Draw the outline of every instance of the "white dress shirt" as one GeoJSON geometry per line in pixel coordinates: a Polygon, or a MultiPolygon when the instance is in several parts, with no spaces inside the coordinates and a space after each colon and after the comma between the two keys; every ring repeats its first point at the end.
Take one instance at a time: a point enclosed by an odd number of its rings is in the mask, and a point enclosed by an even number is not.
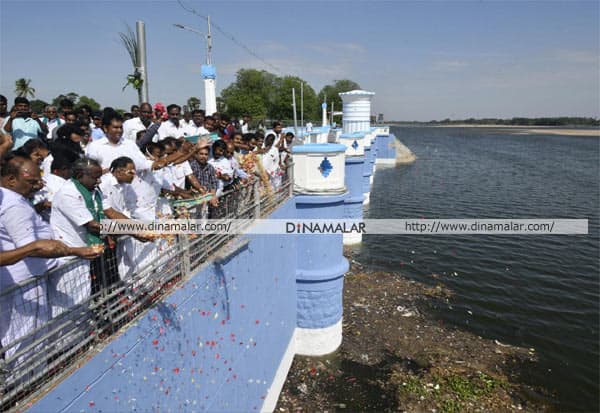
{"type": "Polygon", "coordinates": [[[152,122],[146,127],[141,120],[140,117],[136,117],[123,122],[123,138],[131,141],[135,143],[137,138],[137,134],[139,131],[146,130],[153,124],[152,122]]]}
{"type": "Polygon", "coordinates": [[[87,246],[87,228],[83,225],[95,219],[86,206],[84,198],[72,181],[68,180],[58,191],[55,195],[51,210],[50,223],[56,239],[57,239],[72,247],[83,247],[87,246]]]}
{"type": "Polygon", "coordinates": [[[58,118],[50,119],[52,120],[45,118],[45,122],[43,121],[46,125],[48,129],[47,138],[48,140],[52,140],[53,134],[53,130],[65,124],[65,121],[57,117],[58,118]]]}
{"type": "MultiPolygon", "coordinates": [[[[20,339],[46,324],[49,317],[49,312],[47,298],[47,284],[44,278],[38,278],[37,282],[31,282],[8,293],[5,292],[16,284],[35,276],[41,276],[49,270],[58,264],[58,260],[34,257],[27,257],[12,265],[0,266],[0,289],[3,293],[0,297],[0,340],[6,350],[5,357],[9,358],[14,354],[41,337],[45,332],[41,330],[27,338],[17,345],[11,344],[20,339]]],[[[49,224],[43,221],[30,204],[23,196],[7,188],[0,188],[0,250],[9,251],[26,245],[36,240],[53,238],[49,224]]],[[[19,364],[25,359],[33,357],[35,350],[24,352],[14,363],[19,364]]],[[[6,368],[11,369],[10,365],[6,368]]]]}
{"type": "MultiPolygon", "coordinates": [[[[55,238],[72,247],[87,247],[87,228],[83,225],[93,220],[93,216],[86,207],[84,198],[71,180],[66,180],[54,196],[50,216],[50,222],[55,238]]],[[[52,317],[56,317],[68,309],[87,301],[91,293],[90,264],[88,260],[78,259],[66,267],[62,267],[50,278],[49,293],[51,304],[52,317]]]]}
{"type": "Polygon", "coordinates": [[[131,217],[136,207],[136,194],[130,184],[124,183],[120,184],[112,173],[104,175],[100,185],[100,189],[102,193],[102,202],[104,210],[106,210],[110,208],[127,216],[131,217]]]}
{"type": "Polygon", "coordinates": [[[170,165],[166,167],[163,177],[169,184],[169,189],[174,190],[174,186],[185,189],[186,176],[194,174],[188,161],[187,161],[174,165],[170,165]]]}
{"type": "Polygon", "coordinates": [[[210,134],[210,132],[201,124],[200,126],[196,126],[196,124],[192,121],[190,121],[189,125],[186,126],[186,131],[187,135],[185,136],[200,136],[210,134]]]}
{"type": "Polygon", "coordinates": [[[156,212],[155,208],[161,189],[161,184],[153,172],[148,171],[144,171],[136,175],[131,184],[132,188],[136,195],[136,207],[133,213],[133,219],[152,220],[156,219],[156,212]]]}
{"type": "Polygon", "coordinates": [[[168,137],[180,138],[180,137],[189,135],[187,127],[185,126],[183,122],[179,121],[179,127],[175,126],[175,124],[170,120],[166,121],[162,123],[158,130],[158,141],[162,140],[168,137]]]}
{"type": "MultiPolygon", "coordinates": [[[[0,250],[5,251],[13,250],[40,239],[54,239],[49,223],[43,221],[40,215],[36,213],[29,201],[19,194],[9,189],[0,187],[0,250]]],[[[6,266],[0,266],[0,290],[6,286],[22,281],[32,276],[42,275],[51,268],[57,265],[57,261],[53,259],[28,257],[12,265],[6,266]]]]}
{"type": "Polygon", "coordinates": [[[217,188],[216,192],[217,196],[221,195],[225,186],[233,182],[234,170],[230,161],[230,160],[223,156],[217,159],[213,158],[209,159],[208,163],[214,167],[217,178],[217,188]],[[226,182],[219,178],[222,175],[228,175],[230,178],[230,180],[226,182]]]}
{"type": "MultiPolygon", "coordinates": [[[[52,173],[48,175],[44,175],[43,179],[45,183],[44,187],[34,195],[33,205],[37,205],[41,202],[47,201],[52,203],[55,195],[62,186],[66,183],[65,179],[52,173]]],[[[40,214],[45,221],[49,223],[50,217],[50,209],[44,209],[40,214]]]]}
{"type": "Polygon", "coordinates": [[[136,171],[151,170],[152,168],[153,162],[145,157],[134,141],[127,140],[122,137],[118,143],[114,144],[109,141],[107,137],[102,138],[89,143],[86,148],[86,156],[98,161],[103,169],[109,169],[111,164],[114,159],[124,156],[131,158],[134,163],[136,171]]]}
{"type": "Polygon", "coordinates": [[[42,163],[40,167],[42,173],[42,177],[45,178],[45,177],[50,175],[51,173],[51,165],[54,159],[52,154],[49,154],[42,162],[42,163]]]}

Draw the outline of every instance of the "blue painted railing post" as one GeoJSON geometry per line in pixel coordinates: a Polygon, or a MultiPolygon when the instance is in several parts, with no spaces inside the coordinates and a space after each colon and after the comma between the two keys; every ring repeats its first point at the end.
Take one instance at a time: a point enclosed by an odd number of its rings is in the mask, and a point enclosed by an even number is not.
{"type": "Polygon", "coordinates": [[[370,193],[372,170],[372,166],[371,162],[372,156],[371,145],[371,141],[369,135],[365,135],[363,139],[364,157],[365,159],[363,167],[363,184],[362,188],[363,192],[363,205],[368,205],[370,202],[370,193]]]}
{"type": "MultiPolygon", "coordinates": [[[[363,170],[365,161],[363,141],[364,137],[364,133],[357,132],[349,134],[340,134],[340,143],[346,146],[345,169],[345,183],[349,193],[344,205],[344,219],[353,220],[361,220],[363,217],[363,170]]],[[[343,239],[344,245],[350,245],[362,242],[362,233],[348,233],[343,235],[343,239]]]]}
{"type": "MultiPolygon", "coordinates": [[[[297,304],[296,354],[316,356],[327,354],[336,350],[342,342],[342,320],[343,278],[349,267],[348,262],[343,254],[342,234],[328,234],[308,233],[296,225],[298,241],[297,246],[297,268],[296,272],[297,304]]],[[[344,182],[345,172],[345,146],[338,144],[308,144],[291,147],[294,158],[294,184],[296,216],[299,220],[324,219],[341,219],[344,211],[344,201],[348,195],[344,182]]]]}

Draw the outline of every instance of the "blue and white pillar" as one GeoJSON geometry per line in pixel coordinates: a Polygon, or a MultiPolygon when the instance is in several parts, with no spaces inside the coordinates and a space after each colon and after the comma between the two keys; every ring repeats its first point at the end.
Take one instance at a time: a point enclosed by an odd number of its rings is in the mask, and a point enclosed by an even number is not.
{"type": "Polygon", "coordinates": [[[365,159],[363,169],[363,205],[368,205],[370,202],[370,190],[371,186],[372,166],[372,161],[371,140],[368,135],[364,135],[363,141],[364,155],[365,159]]]}
{"type": "Polygon", "coordinates": [[[205,111],[207,116],[211,115],[217,111],[216,104],[216,70],[215,66],[208,64],[201,66],[201,74],[204,82],[205,94],[205,111]]]}
{"type": "MultiPolygon", "coordinates": [[[[296,354],[315,356],[327,354],[336,350],[342,342],[343,283],[344,275],[349,269],[348,261],[343,255],[342,234],[310,234],[298,229],[296,282],[297,286],[297,309],[296,354]]],[[[307,144],[293,147],[296,215],[297,219],[341,219],[344,212],[344,202],[348,195],[345,185],[345,146],[338,144],[307,144]]]]}
{"type": "MultiPolygon", "coordinates": [[[[361,220],[363,217],[363,172],[365,160],[363,143],[364,133],[357,132],[350,134],[340,134],[340,143],[346,147],[345,168],[345,182],[349,195],[345,200],[344,209],[344,219],[355,220],[361,220]]],[[[343,235],[343,241],[344,245],[350,245],[357,244],[362,242],[362,234],[358,233],[349,233],[343,235]]]]}

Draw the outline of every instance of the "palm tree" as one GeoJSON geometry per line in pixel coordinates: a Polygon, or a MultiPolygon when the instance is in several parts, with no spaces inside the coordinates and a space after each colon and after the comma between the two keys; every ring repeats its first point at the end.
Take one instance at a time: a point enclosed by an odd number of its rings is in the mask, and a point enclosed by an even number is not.
{"type": "Polygon", "coordinates": [[[127,82],[123,89],[124,90],[127,86],[131,84],[133,88],[137,90],[138,94],[138,103],[142,104],[142,84],[143,82],[141,74],[138,69],[138,47],[137,38],[131,27],[126,23],[127,33],[119,32],[121,42],[127,51],[130,57],[134,70],[133,74],[127,75],[127,82]]]}
{"type": "Polygon", "coordinates": [[[27,97],[28,95],[33,98],[34,96],[35,98],[35,90],[34,88],[30,86],[31,80],[32,79],[19,78],[15,83],[15,94],[19,97],[27,97]]]}

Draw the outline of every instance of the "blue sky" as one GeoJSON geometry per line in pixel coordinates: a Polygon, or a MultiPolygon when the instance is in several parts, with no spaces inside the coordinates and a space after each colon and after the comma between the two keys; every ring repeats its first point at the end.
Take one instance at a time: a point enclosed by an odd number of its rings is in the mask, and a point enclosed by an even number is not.
{"type": "MultiPolygon", "coordinates": [[[[214,22],[279,70],[279,74],[294,74],[304,79],[317,91],[335,79],[351,79],[374,93],[373,113],[384,113],[386,119],[417,120],[528,116],[600,116],[600,64],[599,1],[555,1],[285,1],[185,1],[186,5],[205,15],[210,14],[214,22]]],[[[204,44],[199,36],[173,27],[174,22],[205,30],[205,21],[181,8],[176,1],[0,1],[0,92],[13,101],[15,79],[22,77],[31,79],[38,98],[48,101],[60,93],[74,92],[92,97],[102,104],[126,108],[138,99],[132,89],[121,90],[127,76],[132,70],[128,55],[118,40],[118,32],[142,19],[146,25],[150,98],[152,102],[183,103],[191,96],[204,97],[199,70],[205,56],[204,44]]],[[[240,68],[256,68],[274,71],[214,29],[213,60],[218,72],[217,91],[229,85],[240,68]]]]}

